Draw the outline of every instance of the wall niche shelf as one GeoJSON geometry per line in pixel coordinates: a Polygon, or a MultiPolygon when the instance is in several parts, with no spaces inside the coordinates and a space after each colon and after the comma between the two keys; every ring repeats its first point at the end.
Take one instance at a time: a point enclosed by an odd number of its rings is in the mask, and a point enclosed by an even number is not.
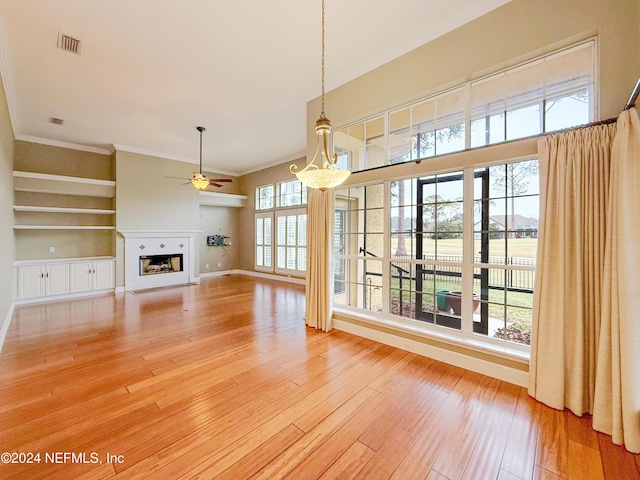
{"type": "Polygon", "coordinates": [[[27,196],[23,193],[21,199],[16,195],[14,231],[49,230],[64,230],[68,231],[91,230],[115,231],[113,201],[116,181],[13,170],[14,192],[25,192],[36,195],[27,196]],[[96,218],[83,222],[73,215],[98,215],[105,220],[100,221],[96,218]]]}
{"type": "Polygon", "coordinates": [[[16,211],[31,212],[67,213],[87,214],[106,215],[115,214],[115,209],[108,209],[110,210],[102,209],[74,208],[62,207],[33,206],[24,205],[14,205],[13,209],[16,211]]]}
{"type": "Polygon", "coordinates": [[[81,225],[14,225],[14,230],[115,230],[115,226],[95,226],[87,225],[83,226],[81,225]]]}
{"type": "Polygon", "coordinates": [[[111,198],[115,196],[115,181],[94,179],[81,177],[74,177],[22,171],[13,171],[14,181],[14,190],[19,191],[68,195],[90,196],[111,198]]]}

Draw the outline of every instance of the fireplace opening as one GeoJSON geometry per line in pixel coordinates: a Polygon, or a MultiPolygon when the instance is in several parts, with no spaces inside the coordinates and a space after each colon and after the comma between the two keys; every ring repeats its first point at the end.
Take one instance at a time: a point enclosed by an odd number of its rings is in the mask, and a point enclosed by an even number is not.
{"type": "Polygon", "coordinates": [[[174,254],[170,255],[155,255],[139,256],[139,275],[143,276],[147,275],[151,275],[169,273],[179,272],[183,271],[183,254],[174,254]]]}

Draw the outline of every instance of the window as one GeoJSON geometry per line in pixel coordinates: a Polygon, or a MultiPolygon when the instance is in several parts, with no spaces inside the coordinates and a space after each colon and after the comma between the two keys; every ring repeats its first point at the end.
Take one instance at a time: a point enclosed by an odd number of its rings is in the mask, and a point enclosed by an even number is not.
{"type": "Polygon", "coordinates": [[[307,188],[298,180],[289,180],[291,181],[280,182],[278,185],[278,196],[277,207],[286,207],[304,205],[307,203],[307,188]]]}
{"type": "Polygon", "coordinates": [[[538,160],[532,160],[476,169],[474,176],[474,252],[480,252],[474,259],[474,303],[478,304],[481,316],[478,332],[518,343],[530,344],[535,269],[538,233],[539,191],[538,160]]]}
{"type": "Polygon", "coordinates": [[[297,273],[306,272],[306,237],[307,217],[306,210],[302,209],[280,211],[276,213],[276,271],[279,273],[297,273]]]}
{"type": "Polygon", "coordinates": [[[262,270],[273,271],[273,246],[272,248],[273,240],[273,217],[271,213],[263,213],[261,214],[256,214],[256,236],[255,243],[256,247],[255,262],[255,268],[258,270],[262,270]]]}
{"type": "Polygon", "coordinates": [[[463,150],[465,146],[465,112],[466,88],[460,88],[428,99],[417,104],[393,111],[389,113],[390,137],[389,163],[394,163],[413,160],[463,150]]]}
{"type": "Polygon", "coordinates": [[[335,245],[335,262],[340,264],[342,268],[334,268],[334,282],[342,288],[335,291],[334,303],[379,312],[383,309],[382,270],[384,251],[384,184],[375,184],[364,187],[352,188],[336,192],[336,203],[341,205],[343,223],[340,238],[343,243],[339,252],[335,245]]]}
{"type": "Polygon", "coordinates": [[[274,208],[274,185],[264,185],[256,188],[256,193],[255,197],[256,199],[256,210],[265,210],[274,208]]]}
{"type": "Polygon", "coordinates": [[[343,168],[345,164],[354,170],[359,170],[381,166],[387,164],[386,147],[386,132],[385,116],[379,116],[345,128],[335,130],[332,135],[334,152],[338,155],[338,162],[340,167],[343,168]]]}
{"type": "Polygon", "coordinates": [[[595,40],[583,43],[469,83],[363,121],[334,130],[333,137],[334,152],[351,163],[350,171],[358,171],[389,164],[411,161],[521,138],[587,123],[595,118],[594,75],[595,40]]]}
{"type": "Polygon", "coordinates": [[[289,207],[307,204],[307,190],[299,180],[290,180],[277,183],[277,194],[273,185],[267,185],[256,188],[256,210],[262,210],[273,209],[271,212],[256,213],[255,217],[256,227],[256,246],[255,269],[260,270],[300,276],[306,272],[306,234],[307,220],[306,209],[295,209],[289,207]],[[276,204],[274,210],[274,199],[276,204]]]}
{"type": "Polygon", "coordinates": [[[334,283],[336,287],[334,304],[393,316],[426,328],[440,327],[469,336],[483,337],[495,342],[530,343],[533,284],[538,226],[539,197],[538,160],[529,160],[482,167],[469,167],[462,170],[346,189],[336,192],[336,202],[346,206],[336,218],[334,283]],[[465,218],[473,218],[466,223],[474,227],[465,229],[465,218]],[[464,192],[474,192],[466,198],[464,192]],[[473,256],[464,253],[473,251],[473,256]]]}
{"type": "Polygon", "coordinates": [[[529,136],[587,123],[593,119],[593,42],[589,42],[471,83],[470,87],[471,109],[471,147],[475,147],[529,136]]]}

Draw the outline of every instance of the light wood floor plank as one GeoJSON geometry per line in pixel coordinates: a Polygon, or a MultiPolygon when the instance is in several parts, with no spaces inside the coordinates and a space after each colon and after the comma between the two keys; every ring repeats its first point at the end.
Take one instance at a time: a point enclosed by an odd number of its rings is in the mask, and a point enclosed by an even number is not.
{"type": "Polygon", "coordinates": [[[611,437],[593,432],[590,418],[552,410],[530,398],[525,389],[343,332],[321,332],[304,326],[304,287],[239,275],[204,279],[197,285],[17,306],[0,357],[0,452],[32,453],[59,452],[97,454],[103,463],[0,464],[0,479],[70,479],[225,478],[262,480],[319,478],[421,480],[446,480],[494,478],[501,480],[547,480],[570,479],[639,480],[640,457],[611,442],[611,437]],[[107,454],[121,455],[122,463],[106,463],[107,454]]]}

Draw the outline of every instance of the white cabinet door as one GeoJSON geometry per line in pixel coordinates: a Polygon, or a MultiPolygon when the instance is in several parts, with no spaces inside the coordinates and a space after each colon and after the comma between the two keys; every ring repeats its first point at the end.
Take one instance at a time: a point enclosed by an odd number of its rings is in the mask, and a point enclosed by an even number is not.
{"type": "Polygon", "coordinates": [[[45,271],[45,295],[49,296],[52,295],[61,295],[69,293],[69,264],[53,264],[51,265],[47,265],[45,271]]]}
{"type": "Polygon", "coordinates": [[[27,266],[19,267],[18,272],[18,293],[19,299],[24,299],[42,297],[45,295],[45,267],[41,265],[37,265],[35,266],[27,266]]]}
{"type": "Polygon", "coordinates": [[[92,275],[93,267],[93,262],[75,262],[70,264],[70,293],[75,293],[88,291],[92,290],[93,282],[92,284],[93,274],[92,275]]]}
{"type": "Polygon", "coordinates": [[[93,289],[97,290],[114,288],[115,284],[114,273],[114,262],[110,260],[108,261],[97,261],[93,263],[93,289]]]}

